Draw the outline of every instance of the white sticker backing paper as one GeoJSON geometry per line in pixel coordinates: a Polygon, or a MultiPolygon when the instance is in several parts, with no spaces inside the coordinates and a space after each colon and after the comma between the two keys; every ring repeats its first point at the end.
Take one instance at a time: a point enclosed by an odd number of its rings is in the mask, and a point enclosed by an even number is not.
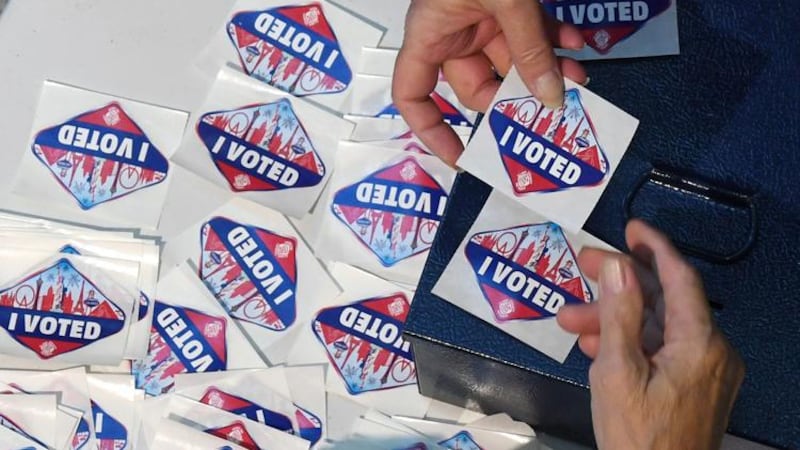
{"type": "Polygon", "coordinates": [[[29,148],[25,149],[13,190],[20,198],[6,206],[31,213],[51,216],[57,214],[60,219],[89,222],[95,225],[125,225],[154,229],[158,224],[169,183],[170,159],[180,142],[187,119],[187,113],[46,81],[43,86],[32,129],[29,148]]]}
{"type": "Polygon", "coordinates": [[[512,69],[501,86],[474,136],[459,159],[457,165],[534,211],[560,224],[574,233],[580,230],[600,197],[628,147],[639,121],[581,86],[567,80],[564,105],[556,109],[547,108],[529,93],[516,70],[512,69]]]}
{"type": "Polygon", "coordinates": [[[353,124],[305,100],[290,96],[227,67],[220,70],[203,105],[193,114],[182,144],[174,159],[177,163],[218,186],[243,197],[295,217],[301,217],[310,210],[333,172],[337,141],[350,135],[353,124]]]}
{"type": "Polygon", "coordinates": [[[350,90],[362,46],[376,46],[384,32],[327,0],[294,4],[283,0],[237,0],[222,26],[200,57],[199,66],[212,77],[222,65],[233,64],[253,78],[296,96],[308,96],[311,100],[339,112],[350,90]]]}
{"type": "Polygon", "coordinates": [[[577,263],[577,255],[583,247],[596,247],[612,250],[608,245],[585,232],[571,233],[557,224],[527,209],[494,190],[432,291],[436,295],[494,326],[558,361],[562,363],[575,343],[576,336],[565,331],[558,325],[555,315],[563,305],[587,303],[593,300],[597,294],[596,286],[582,274],[577,263]]]}

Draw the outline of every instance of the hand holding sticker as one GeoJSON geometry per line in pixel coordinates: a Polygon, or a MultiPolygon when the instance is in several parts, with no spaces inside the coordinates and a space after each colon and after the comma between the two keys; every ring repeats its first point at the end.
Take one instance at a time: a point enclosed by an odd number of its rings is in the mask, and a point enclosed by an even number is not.
{"type": "Polygon", "coordinates": [[[395,104],[414,132],[448,164],[453,165],[464,147],[442,119],[442,115],[430,95],[434,88],[440,68],[463,103],[470,109],[485,111],[500,84],[496,79],[495,70],[504,77],[513,63],[517,66],[528,90],[547,105],[557,107],[562,103],[564,87],[562,74],[579,82],[586,80],[586,74],[578,64],[570,60],[558,61],[553,51],[553,44],[566,48],[580,49],[584,42],[578,30],[545,16],[537,2],[522,0],[442,0],[414,2],[408,12],[404,44],[398,56],[393,87],[395,104]]]}

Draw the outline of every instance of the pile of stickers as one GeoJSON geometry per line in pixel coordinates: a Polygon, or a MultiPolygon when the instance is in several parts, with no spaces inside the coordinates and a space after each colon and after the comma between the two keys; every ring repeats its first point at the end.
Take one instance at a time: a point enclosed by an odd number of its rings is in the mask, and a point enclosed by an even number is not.
{"type": "MultiPolygon", "coordinates": [[[[456,171],[439,160],[409,131],[391,101],[391,76],[397,51],[379,46],[398,46],[406,1],[376,9],[372,2],[348,1],[287,5],[277,0],[238,0],[206,46],[198,49],[197,68],[209,77],[208,89],[196,110],[185,112],[49,81],[44,82],[27,149],[23,149],[7,210],[0,219],[0,448],[66,450],[121,449],[510,449],[547,448],[530,428],[504,415],[488,416],[434,401],[419,394],[413,353],[402,332],[425,261],[445,213],[456,171]],[[389,24],[382,29],[362,19],[381,14],[389,24]]],[[[553,316],[563,304],[591,301],[594,287],[577,268],[576,253],[582,246],[605,246],[580,230],[632,138],[638,122],[583,87],[569,84],[563,108],[543,108],[512,70],[458,164],[496,188],[433,292],[561,362],[576,340],[559,329],[553,316]]],[[[444,78],[431,95],[446,120],[465,142],[473,131],[477,113],[463,107],[444,78]]],[[[628,19],[639,22],[626,33],[615,33],[613,24],[593,33],[593,48],[604,51],[645,24],[645,15],[674,8],[666,1],[628,2],[628,19]]],[[[560,17],[586,18],[597,28],[595,8],[544,1],[560,17]]]]}

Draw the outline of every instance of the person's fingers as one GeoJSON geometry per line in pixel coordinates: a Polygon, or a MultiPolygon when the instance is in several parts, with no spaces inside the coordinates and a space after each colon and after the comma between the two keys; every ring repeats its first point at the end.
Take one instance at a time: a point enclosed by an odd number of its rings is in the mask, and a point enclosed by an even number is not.
{"type": "Polygon", "coordinates": [[[671,243],[667,237],[642,221],[632,220],[626,228],[626,238],[629,248],[642,259],[650,255],[662,287],[664,306],[664,338],[667,342],[674,338],[689,337],[694,335],[709,333],[713,327],[709,306],[707,302],[701,278],[695,269],[688,263],[671,243]]]}
{"type": "Polygon", "coordinates": [[[600,328],[600,343],[598,359],[604,358],[618,363],[622,362],[634,369],[640,369],[646,364],[641,347],[641,337],[644,312],[644,302],[639,284],[633,267],[629,259],[620,256],[606,258],[601,267],[599,276],[600,290],[599,308],[600,328]]]}
{"type": "MultiPolygon", "coordinates": [[[[566,24],[547,16],[545,22],[548,38],[557,47],[576,50],[580,50],[585,44],[584,39],[579,30],[571,24],[566,24]]],[[[494,68],[500,76],[505,77],[512,65],[512,59],[507,40],[504,33],[498,33],[495,37],[486,44],[483,49],[484,53],[488,56],[494,68]]],[[[582,83],[582,81],[569,77],[577,82],[582,83]]]]}
{"type": "Polygon", "coordinates": [[[558,61],[560,69],[564,76],[577,83],[583,85],[588,81],[588,77],[584,67],[579,62],[572,59],[559,57],[558,61]]]}
{"type": "Polygon", "coordinates": [[[512,59],[522,79],[531,93],[549,107],[554,108],[562,105],[564,96],[564,85],[562,75],[559,69],[556,56],[551,45],[547,32],[543,13],[538,2],[527,0],[508,0],[501,2],[492,2],[492,11],[506,38],[512,59]]]}
{"type": "MultiPolygon", "coordinates": [[[[582,274],[590,279],[595,280],[599,279],[599,272],[603,261],[607,258],[619,254],[614,252],[590,247],[585,247],[580,252],[578,256],[578,264],[582,274]]],[[[658,299],[661,295],[661,289],[659,281],[656,275],[652,272],[650,268],[642,263],[637,259],[634,265],[637,278],[648,306],[653,307],[658,299]]]]}
{"type": "Polygon", "coordinates": [[[401,49],[398,55],[395,67],[392,85],[392,95],[394,104],[412,130],[422,141],[429,148],[447,163],[453,166],[463,150],[463,144],[451,127],[443,121],[441,112],[430,96],[434,89],[438,80],[439,66],[414,56],[407,50],[401,49]]]}
{"type": "Polygon", "coordinates": [[[586,334],[579,336],[578,343],[579,347],[584,354],[591,359],[597,358],[599,348],[600,344],[600,334],[586,334]]]}
{"type": "Polygon", "coordinates": [[[564,305],[558,312],[557,317],[557,321],[561,328],[568,332],[575,334],[580,334],[591,333],[596,334],[600,333],[600,325],[598,303],[594,302],[592,303],[577,305],[564,305]]]}
{"type": "Polygon", "coordinates": [[[443,65],[443,71],[445,77],[456,94],[460,102],[470,109],[483,112],[487,110],[500,85],[500,81],[496,77],[490,61],[484,53],[477,53],[464,58],[448,60],[443,65]]]}

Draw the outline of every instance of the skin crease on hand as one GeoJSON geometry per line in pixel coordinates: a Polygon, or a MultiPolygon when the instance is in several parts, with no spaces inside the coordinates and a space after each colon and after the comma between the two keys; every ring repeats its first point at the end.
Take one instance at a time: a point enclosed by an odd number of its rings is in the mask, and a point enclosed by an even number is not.
{"type": "Polygon", "coordinates": [[[735,398],[744,376],[744,363],[714,324],[699,274],[682,257],[665,236],[639,220],[627,225],[626,237],[631,257],[595,249],[585,249],[579,256],[579,264],[584,275],[600,281],[599,301],[590,304],[566,306],[559,311],[558,322],[566,330],[580,335],[579,346],[593,361],[589,374],[594,432],[600,449],[626,450],[657,449],[706,450],[719,448],[735,398]]]}
{"type": "Polygon", "coordinates": [[[559,106],[563,101],[564,90],[563,75],[581,84],[587,80],[585,71],[577,61],[555,57],[553,46],[578,50],[584,46],[584,39],[576,28],[556,21],[545,14],[537,1],[525,0],[412,0],[406,19],[404,43],[398,55],[393,80],[393,101],[413,132],[444,161],[453,166],[463,150],[463,145],[453,130],[442,119],[442,114],[429,96],[436,86],[440,69],[462,103],[474,111],[486,111],[500,84],[495,74],[505,76],[513,63],[531,92],[548,106],[559,106]]]}

